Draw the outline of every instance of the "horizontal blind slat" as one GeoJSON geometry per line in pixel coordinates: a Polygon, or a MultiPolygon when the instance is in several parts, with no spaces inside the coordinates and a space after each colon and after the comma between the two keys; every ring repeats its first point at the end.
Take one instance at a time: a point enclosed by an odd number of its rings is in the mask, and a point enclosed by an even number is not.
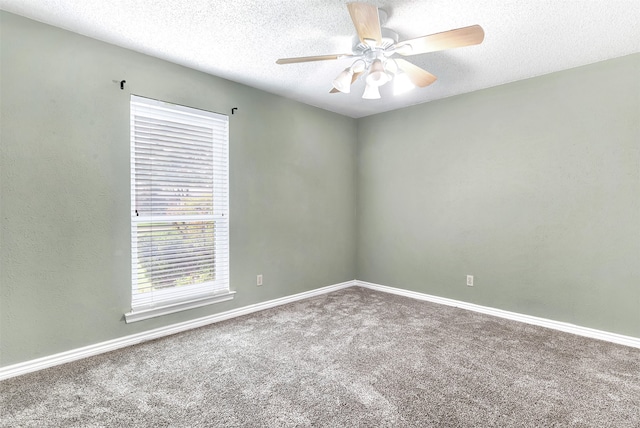
{"type": "Polygon", "coordinates": [[[136,133],[156,133],[160,135],[167,135],[174,134],[178,136],[183,136],[181,135],[207,137],[213,133],[213,128],[210,126],[201,126],[197,124],[181,123],[174,120],[169,120],[151,119],[141,115],[144,113],[140,113],[134,117],[135,129],[136,133]]]}
{"type": "Polygon", "coordinates": [[[170,262],[172,267],[175,267],[189,265],[196,263],[215,259],[215,253],[213,249],[208,250],[210,251],[205,251],[189,253],[187,257],[174,253],[166,253],[161,255],[153,254],[153,256],[149,257],[147,266],[160,266],[157,270],[166,269],[167,262],[170,262]]]}
{"type": "Polygon", "coordinates": [[[212,267],[206,267],[212,263],[203,264],[196,264],[192,265],[174,266],[170,268],[163,268],[153,269],[152,273],[146,272],[140,273],[139,280],[139,284],[143,284],[148,283],[154,286],[160,281],[195,283],[215,279],[215,269],[212,267]]]}

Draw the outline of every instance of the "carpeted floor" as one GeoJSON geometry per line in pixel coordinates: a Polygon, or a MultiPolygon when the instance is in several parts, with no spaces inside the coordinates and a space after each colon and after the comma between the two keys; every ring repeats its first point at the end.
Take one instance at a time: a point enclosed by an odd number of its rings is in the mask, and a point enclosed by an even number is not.
{"type": "Polygon", "coordinates": [[[289,426],[350,427],[640,427],[640,350],[457,309],[355,287],[321,296],[12,379],[0,382],[1,427],[285,427],[289,426]]]}

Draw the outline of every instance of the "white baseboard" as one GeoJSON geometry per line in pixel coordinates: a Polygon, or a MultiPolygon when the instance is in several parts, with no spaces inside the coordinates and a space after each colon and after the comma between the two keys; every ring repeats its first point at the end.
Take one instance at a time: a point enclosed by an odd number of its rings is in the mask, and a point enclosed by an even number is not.
{"type": "Polygon", "coordinates": [[[264,302],[255,304],[208,316],[155,329],[115,339],[36,359],[0,368],[0,380],[2,380],[92,356],[181,332],[240,316],[328,293],[353,286],[356,281],[345,282],[264,302]]]}
{"type": "Polygon", "coordinates": [[[622,335],[580,326],[568,323],[541,318],[474,304],[430,295],[422,293],[356,280],[354,285],[362,287],[403,296],[473,311],[498,317],[553,329],[582,336],[606,341],[636,348],[640,348],[640,338],[622,335]]]}
{"type": "Polygon", "coordinates": [[[357,280],[353,280],[325,287],[235,309],[228,311],[127,336],[20,363],[0,368],[0,380],[2,380],[107,352],[222,321],[331,292],[354,286],[358,286],[379,291],[450,306],[553,329],[636,348],[640,348],[640,338],[631,337],[547,319],[507,311],[436,296],[357,280]]]}

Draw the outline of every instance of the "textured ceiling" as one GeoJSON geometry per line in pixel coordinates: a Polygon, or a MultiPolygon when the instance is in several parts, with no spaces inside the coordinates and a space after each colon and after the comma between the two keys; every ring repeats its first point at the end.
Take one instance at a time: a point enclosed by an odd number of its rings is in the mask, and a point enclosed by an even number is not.
{"type": "Polygon", "coordinates": [[[0,8],[17,14],[270,92],[352,117],[361,117],[625,55],[640,51],[640,0],[368,0],[389,14],[386,26],[397,32],[402,40],[476,24],[483,26],[486,36],[480,45],[404,58],[438,76],[437,83],[399,96],[392,96],[390,84],[381,88],[382,100],[361,100],[364,83],[357,80],[350,94],[328,94],[334,77],[353,62],[349,59],[286,65],[274,64],[277,58],[351,52],[355,32],[344,0],[0,0],[0,8]]]}

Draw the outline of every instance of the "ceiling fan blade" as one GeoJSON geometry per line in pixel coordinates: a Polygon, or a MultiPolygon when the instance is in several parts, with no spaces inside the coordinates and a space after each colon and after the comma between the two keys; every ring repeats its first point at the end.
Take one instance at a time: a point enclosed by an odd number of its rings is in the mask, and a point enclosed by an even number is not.
{"type": "Polygon", "coordinates": [[[354,2],[355,3],[348,3],[347,6],[351,17],[361,42],[367,44],[366,40],[375,40],[377,46],[380,44],[382,39],[381,30],[379,19],[378,8],[370,4],[354,2]]]}
{"type": "Polygon", "coordinates": [[[395,60],[399,68],[401,68],[409,77],[413,84],[419,87],[425,87],[433,83],[437,80],[437,77],[423,69],[405,60],[399,58],[395,60]]]}
{"type": "Polygon", "coordinates": [[[331,60],[335,60],[341,58],[347,57],[351,57],[351,54],[331,54],[333,55],[312,56],[306,57],[284,58],[279,59],[275,62],[278,64],[288,64],[297,63],[318,61],[331,60]]]}
{"type": "MultiPolygon", "coordinates": [[[[359,76],[363,74],[363,72],[357,72],[359,73],[354,73],[352,77],[351,84],[352,84],[357,80],[359,76]]],[[[329,93],[336,93],[340,92],[339,90],[334,87],[329,93]]]]}
{"type": "Polygon", "coordinates": [[[480,44],[484,38],[484,31],[480,25],[475,25],[467,27],[461,28],[425,36],[400,42],[396,46],[396,53],[406,56],[431,52],[454,48],[480,44]],[[410,48],[402,48],[408,45],[410,48]]]}

